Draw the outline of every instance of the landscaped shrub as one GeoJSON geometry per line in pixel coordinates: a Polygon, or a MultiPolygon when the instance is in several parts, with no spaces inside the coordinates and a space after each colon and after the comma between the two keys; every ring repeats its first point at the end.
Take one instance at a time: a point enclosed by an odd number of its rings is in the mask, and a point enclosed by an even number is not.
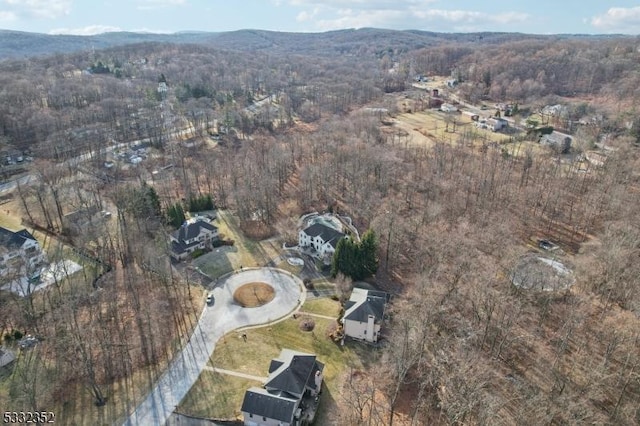
{"type": "Polygon", "coordinates": [[[303,317],[300,322],[300,329],[304,331],[311,332],[315,327],[315,322],[312,318],[308,317],[303,317]]]}
{"type": "Polygon", "coordinates": [[[314,289],[314,284],[310,278],[305,278],[303,281],[305,288],[310,290],[314,289]]]}
{"type": "Polygon", "coordinates": [[[205,250],[201,249],[197,249],[191,253],[191,257],[194,259],[199,257],[205,254],[205,250]]]}

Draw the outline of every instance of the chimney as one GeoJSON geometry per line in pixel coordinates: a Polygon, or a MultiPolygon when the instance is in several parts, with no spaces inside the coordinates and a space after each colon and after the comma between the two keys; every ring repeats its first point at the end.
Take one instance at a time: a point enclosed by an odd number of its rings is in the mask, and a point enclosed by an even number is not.
{"type": "Polygon", "coordinates": [[[367,330],[365,339],[369,341],[375,342],[377,340],[375,334],[375,318],[373,315],[369,315],[368,318],[367,326],[367,330]]]}
{"type": "Polygon", "coordinates": [[[315,384],[315,388],[314,395],[316,395],[320,392],[323,378],[322,374],[320,370],[317,370],[315,374],[314,382],[315,384]]]}

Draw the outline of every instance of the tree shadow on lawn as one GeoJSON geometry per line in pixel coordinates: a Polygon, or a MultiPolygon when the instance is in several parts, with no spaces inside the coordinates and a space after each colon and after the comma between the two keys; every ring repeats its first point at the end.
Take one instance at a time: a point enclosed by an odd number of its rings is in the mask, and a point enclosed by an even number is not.
{"type": "Polygon", "coordinates": [[[239,251],[235,246],[220,246],[222,247],[215,248],[210,252],[199,257],[193,261],[193,265],[199,269],[211,278],[215,279],[234,270],[233,262],[231,261],[230,256],[232,256],[239,251]]]}
{"type": "Polygon", "coordinates": [[[335,414],[338,413],[338,405],[333,394],[327,385],[323,384],[318,407],[313,424],[318,425],[336,424],[335,414]]]}

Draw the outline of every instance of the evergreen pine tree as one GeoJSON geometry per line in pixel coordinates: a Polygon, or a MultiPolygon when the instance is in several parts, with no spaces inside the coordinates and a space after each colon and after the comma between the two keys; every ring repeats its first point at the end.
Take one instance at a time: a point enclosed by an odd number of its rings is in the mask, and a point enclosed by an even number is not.
{"type": "Polygon", "coordinates": [[[363,272],[366,276],[370,276],[376,273],[378,266],[377,250],[378,246],[377,237],[373,230],[369,229],[364,234],[361,242],[362,260],[363,272]]]}
{"type": "Polygon", "coordinates": [[[331,272],[331,276],[335,278],[337,276],[338,272],[342,271],[342,262],[344,254],[345,246],[345,239],[341,239],[338,243],[332,258],[331,272]]]}

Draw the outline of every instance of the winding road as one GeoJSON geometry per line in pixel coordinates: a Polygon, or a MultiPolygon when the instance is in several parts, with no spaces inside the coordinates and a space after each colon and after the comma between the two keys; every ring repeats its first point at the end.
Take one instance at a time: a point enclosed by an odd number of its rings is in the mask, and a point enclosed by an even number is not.
{"type": "Polygon", "coordinates": [[[191,337],[182,351],[172,361],[149,394],[124,423],[125,426],[134,425],[163,425],[196,381],[201,371],[205,369],[219,339],[228,332],[240,328],[271,323],[286,317],[291,314],[304,303],[305,294],[303,285],[300,279],[283,270],[272,268],[255,268],[233,273],[219,279],[212,293],[216,299],[214,305],[205,308],[191,337]],[[235,303],[233,297],[234,291],[242,285],[251,282],[266,282],[274,288],[275,296],[272,301],[260,307],[252,308],[243,308],[235,303]]]}

